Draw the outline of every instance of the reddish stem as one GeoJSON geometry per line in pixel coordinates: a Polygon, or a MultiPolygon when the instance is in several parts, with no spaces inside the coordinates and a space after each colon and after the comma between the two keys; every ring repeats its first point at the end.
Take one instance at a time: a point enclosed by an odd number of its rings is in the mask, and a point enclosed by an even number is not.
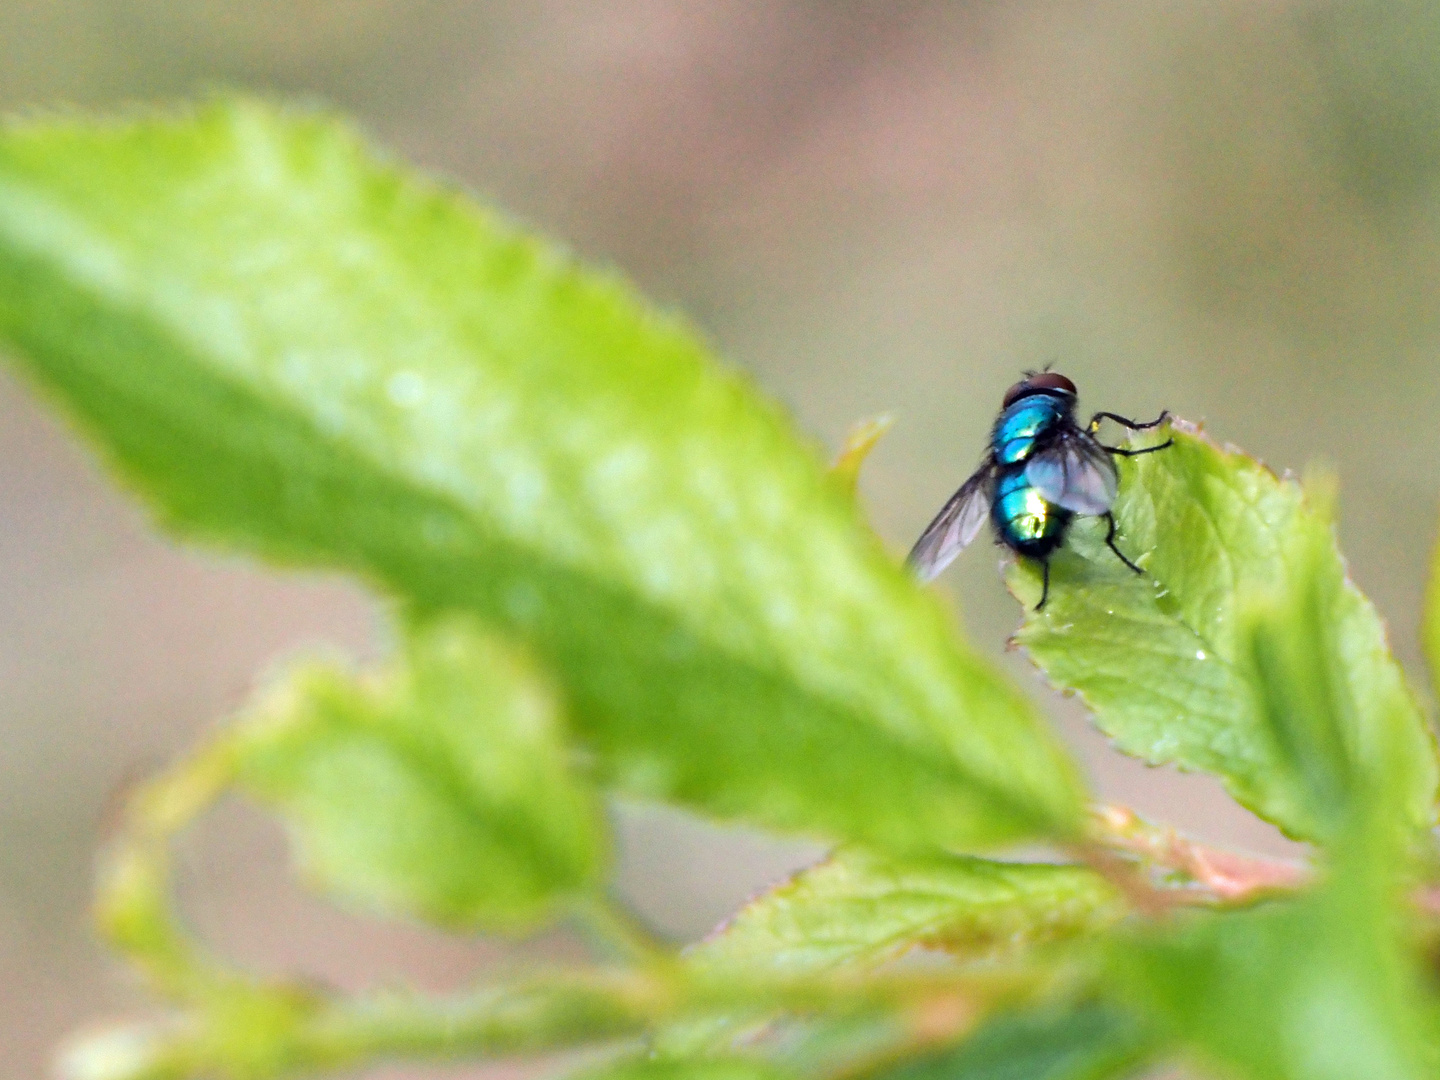
{"type": "Polygon", "coordinates": [[[1182,836],[1172,827],[1151,825],[1126,807],[1102,806],[1094,809],[1095,843],[1112,852],[1122,852],[1139,858],[1144,862],[1183,874],[1209,891],[1215,899],[1224,902],[1241,902],[1272,891],[1288,891],[1304,887],[1311,879],[1310,868],[1296,863],[1238,854],[1202,845],[1182,836]]]}

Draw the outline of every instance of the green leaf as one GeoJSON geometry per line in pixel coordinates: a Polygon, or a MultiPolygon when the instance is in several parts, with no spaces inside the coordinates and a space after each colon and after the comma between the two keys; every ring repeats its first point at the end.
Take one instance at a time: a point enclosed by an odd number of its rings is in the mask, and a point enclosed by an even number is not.
{"type": "Polygon", "coordinates": [[[1434,788],[1434,757],[1429,737],[1422,735],[1420,747],[1410,735],[1423,730],[1407,694],[1374,692],[1374,683],[1365,681],[1365,655],[1356,664],[1336,612],[1345,610],[1344,577],[1334,571],[1334,549],[1327,505],[1295,522],[1285,540],[1284,558],[1288,573],[1276,589],[1248,593],[1240,607],[1240,670],[1257,692],[1259,714],[1282,768],[1275,781],[1293,785],[1295,802],[1305,805],[1330,837],[1362,827],[1388,832],[1435,808],[1406,801],[1434,788]],[[1361,715],[1362,700],[1371,706],[1369,715],[1361,715]]]}
{"type": "Polygon", "coordinates": [[[444,925],[523,928],[593,887],[606,862],[597,802],[571,773],[554,695],[522,658],[459,620],[417,630],[400,659],[381,672],[357,678],[333,667],[311,666],[297,672],[261,703],[235,734],[238,784],[282,813],[292,828],[304,870],[320,885],[380,911],[416,915],[444,925]]]}
{"type": "Polygon", "coordinates": [[[1417,978],[1400,950],[1390,878],[1372,857],[1342,863],[1331,882],[1310,896],[1237,914],[1197,916],[1170,935],[1152,934],[1117,950],[1116,976],[1138,1008],[1144,1010],[1172,1041],[1188,1046],[1204,1062],[1224,1075],[1259,1080],[1411,1080],[1434,1076],[1437,1063],[1423,1041],[1424,1012],[1417,978]]]}
{"type": "Polygon", "coordinates": [[[856,495],[862,466],[879,442],[894,424],[894,416],[887,413],[859,422],[848,432],[845,441],[830,470],[832,476],[852,498],[856,495]]]}
{"type": "Polygon", "coordinates": [[[1133,1074],[1153,1052],[1154,1037],[1131,1015],[1112,1006],[1094,1004],[1067,1011],[1044,1009],[995,1017],[959,1046],[868,1075],[866,1080],[1104,1080],[1133,1074]]]}
{"type": "Polygon", "coordinates": [[[1410,1080],[1435,1074],[1424,1036],[1428,1008],[1402,945],[1400,869],[1410,855],[1411,827],[1428,807],[1416,804],[1433,783],[1433,752],[1370,611],[1346,580],[1333,545],[1328,487],[1316,483],[1283,520],[1271,581],[1244,580],[1227,610],[1231,669],[1249,704],[1246,738],[1275,772],[1266,779],[1269,798],[1304,815],[1309,834],[1326,838],[1333,857],[1328,881],[1304,897],[1223,916],[1196,916],[1170,929],[1153,931],[1114,947],[1116,980],[1170,1041],[1190,1048],[1208,1068],[1251,1080],[1410,1080]]]}
{"type": "Polygon", "coordinates": [[[616,280],[591,274],[458,196],[376,162],[347,130],[329,121],[226,100],[189,116],[102,126],[69,122],[10,127],[0,134],[0,337],[102,444],[111,459],[176,530],[302,564],[350,569],[424,609],[464,609],[528,642],[561,682],[578,730],[607,782],[631,794],[681,801],[714,814],[900,848],[985,845],[1080,830],[1079,779],[1022,694],[959,642],[942,608],[909,580],[858,519],[854,506],[785,419],[742,379],[718,369],[685,327],[644,307],[616,280]]]}
{"type": "MultiPolygon", "coordinates": [[[[1433,821],[1437,774],[1434,742],[1386,643],[1384,628],[1371,605],[1348,580],[1324,511],[1313,507],[1296,481],[1281,478],[1238,452],[1220,450],[1187,425],[1175,424],[1171,448],[1122,462],[1117,544],[1146,571],[1135,576],[1104,546],[1104,522],[1081,521],[1053,563],[1051,598],[1040,612],[1029,611],[1017,638],[1056,686],[1077,690],[1119,747],[1150,762],[1215,773],[1237,800],[1299,839],[1332,836],[1337,814],[1328,780],[1321,783],[1312,752],[1327,755],[1332,771],[1373,770],[1384,760],[1390,789],[1413,825],[1425,828],[1433,821]],[[1284,633],[1309,634],[1311,672],[1326,671],[1326,693],[1340,719],[1320,750],[1317,730],[1287,729],[1287,714],[1276,712],[1254,658],[1255,611],[1260,608],[1283,611],[1284,633]]],[[[1011,575],[1012,587],[1029,608],[1039,599],[1039,580],[1033,567],[1019,566],[1011,575]]]]}
{"type": "Polygon", "coordinates": [[[956,856],[889,859],[856,849],[839,853],[751,902],[714,936],[691,951],[689,961],[703,969],[731,966],[793,974],[814,972],[854,963],[876,964],[917,947],[936,948],[968,956],[992,955],[1025,946],[1065,940],[1106,928],[1124,915],[1124,905],[1116,890],[1092,872],[1079,866],[999,862],[956,856]]]}

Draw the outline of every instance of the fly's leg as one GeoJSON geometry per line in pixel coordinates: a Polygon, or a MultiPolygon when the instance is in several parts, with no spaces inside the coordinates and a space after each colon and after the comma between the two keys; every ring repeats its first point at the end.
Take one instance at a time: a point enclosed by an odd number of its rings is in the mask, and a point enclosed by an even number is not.
{"type": "MultiPolygon", "coordinates": [[[[1092,418],[1087,429],[1092,436],[1099,430],[1102,420],[1110,419],[1132,431],[1140,431],[1152,429],[1165,422],[1170,417],[1167,409],[1154,420],[1146,423],[1140,423],[1110,412],[1097,412],[1092,418]]],[[[1161,444],[1136,450],[1102,445],[1103,449],[1112,454],[1127,457],[1139,456],[1166,448],[1173,445],[1173,438],[1161,444]]]]}
{"type": "Polygon", "coordinates": [[[1147,430],[1155,428],[1165,422],[1169,417],[1168,410],[1164,410],[1155,420],[1145,423],[1140,423],[1114,413],[1102,411],[1093,415],[1087,430],[1093,435],[1099,428],[1102,419],[1110,419],[1133,431],[1147,430]]]}
{"type": "Polygon", "coordinates": [[[1037,612],[1043,608],[1048,598],[1048,593],[1050,581],[1050,564],[1048,559],[1041,560],[1042,570],[1042,597],[1033,610],[1037,612]]]}
{"type": "Polygon", "coordinates": [[[1108,529],[1105,543],[1124,564],[1137,574],[1144,574],[1143,570],[1120,551],[1114,542],[1117,526],[1112,512],[1107,512],[1104,516],[1108,523],[1108,529]]]}
{"type": "Polygon", "coordinates": [[[1139,449],[1129,449],[1102,445],[1102,449],[1110,453],[1126,457],[1140,456],[1167,448],[1173,445],[1174,439],[1167,439],[1164,443],[1139,449]]]}

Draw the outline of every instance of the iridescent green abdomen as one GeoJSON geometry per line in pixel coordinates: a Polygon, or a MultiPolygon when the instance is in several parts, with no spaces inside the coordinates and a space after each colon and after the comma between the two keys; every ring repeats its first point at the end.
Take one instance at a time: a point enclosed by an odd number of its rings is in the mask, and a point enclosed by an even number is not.
{"type": "Polygon", "coordinates": [[[1034,558],[1044,558],[1063,542],[1065,531],[1073,516],[1072,512],[1046,501],[1026,479],[1024,462],[1003,466],[997,474],[995,492],[991,510],[992,521],[1003,543],[1021,554],[1034,558]]]}
{"type": "Polygon", "coordinates": [[[1072,512],[1046,501],[1025,478],[1026,462],[1049,433],[1067,420],[1074,401],[1053,395],[1041,393],[1025,396],[1014,402],[1001,413],[992,432],[992,448],[998,468],[991,511],[992,521],[1002,542],[1022,555],[1043,559],[1063,542],[1065,530],[1073,516],[1072,512]]]}

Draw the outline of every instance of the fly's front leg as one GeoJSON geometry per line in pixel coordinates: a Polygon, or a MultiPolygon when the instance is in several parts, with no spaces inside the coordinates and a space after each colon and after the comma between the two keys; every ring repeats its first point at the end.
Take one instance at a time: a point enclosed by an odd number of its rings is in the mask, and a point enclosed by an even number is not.
{"type": "Polygon", "coordinates": [[[1164,410],[1155,420],[1145,423],[1140,423],[1114,413],[1103,411],[1094,414],[1088,426],[1089,433],[1093,435],[1099,428],[1103,419],[1110,419],[1133,431],[1147,430],[1155,428],[1169,419],[1169,410],[1164,410]]]}
{"type": "MultiPolygon", "coordinates": [[[[1165,409],[1155,420],[1145,423],[1139,423],[1120,415],[1104,411],[1095,413],[1088,426],[1088,434],[1095,435],[1104,419],[1110,419],[1133,431],[1141,431],[1153,429],[1169,419],[1169,412],[1165,409]]],[[[1167,439],[1164,443],[1136,450],[1101,445],[1106,451],[1120,456],[1133,457],[1157,451],[1173,445],[1173,439],[1167,439]]]]}

